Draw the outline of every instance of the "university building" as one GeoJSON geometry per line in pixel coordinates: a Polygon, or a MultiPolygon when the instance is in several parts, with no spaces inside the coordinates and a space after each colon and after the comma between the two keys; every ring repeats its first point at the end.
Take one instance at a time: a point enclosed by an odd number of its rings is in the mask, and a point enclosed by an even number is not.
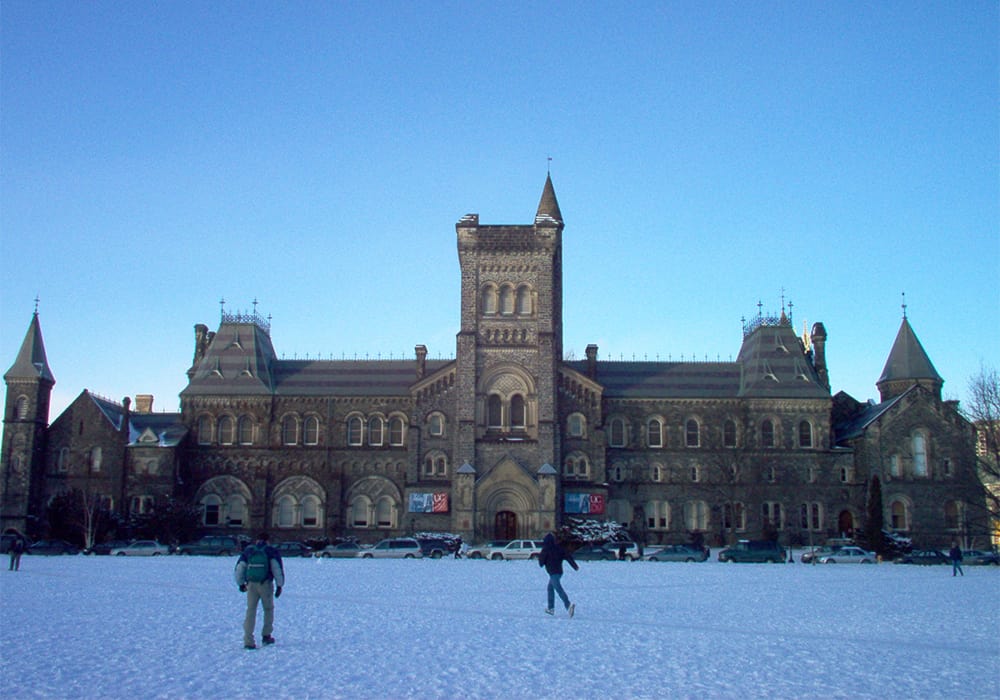
{"type": "Polygon", "coordinates": [[[56,494],[74,489],[97,495],[119,513],[146,512],[172,496],[199,505],[206,533],[270,529],[281,539],[353,536],[364,542],[417,531],[446,531],[472,541],[539,536],[573,517],[619,521],[647,543],[685,542],[697,533],[713,544],[736,537],[777,536],[785,545],[817,542],[862,528],[873,478],[880,481],[886,526],[930,547],[984,532],[982,487],[977,479],[974,429],[941,394],[942,381],[905,316],[877,384],[882,400],[863,404],[842,393],[831,395],[826,328],[817,322],[808,334],[796,334],[789,309],[744,321],[742,344],[735,361],[608,361],[591,344],[580,361],[563,359],[562,216],[551,180],[547,180],[532,224],[489,226],[470,213],[455,224],[461,279],[461,316],[454,359],[431,359],[422,344],[408,360],[288,360],[277,357],[266,318],[223,311],[216,329],[195,325],[193,359],[177,413],[153,412],[151,395],[114,402],[85,391],[50,424],[49,398],[55,379],[44,349],[38,313],[33,316],[19,353],[7,372],[2,451],[2,527],[44,535],[46,503],[56,494]]]}

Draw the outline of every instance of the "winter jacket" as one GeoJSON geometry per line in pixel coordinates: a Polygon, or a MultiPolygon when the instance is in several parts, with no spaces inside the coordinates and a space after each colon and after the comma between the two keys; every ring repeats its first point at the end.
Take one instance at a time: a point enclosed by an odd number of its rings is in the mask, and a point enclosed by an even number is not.
{"type": "MultiPolygon", "coordinates": [[[[270,567],[269,577],[264,582],[273,580],[278,587],[284,587],[284,578],[283,565],[281,557],[277,550],[269,545],[265,545],[264,548],[268,556],[270,567]]],[[[241,586],[247,583],[246,575],[246,571],[248,563],[248,552],[249,548],[247,548],[241,554],[237,562],[234,572],[235,579],[238,586],[241,586]]],[[[260,546],[262,543],[258,543],[254,546],[260,546]]]]}
{"type": "Polygon", "coordinates": [[[949,557],[952,561],[956,561],[960,562],[963,561],[963,557],[961,549],[957,547],[953,547],[949,552],[949,557]]]}
{"type": "Polygon", "coordinates": [[[539,566],[544,566],[546,570],[550,575],[563,573],[563,561],[568,562],[574,570],[580,570],[572,555],[565,551],[563,547],[557,543],[553,533],[548,533],[544,538],[541,552],[538,559],[539,566]]]}

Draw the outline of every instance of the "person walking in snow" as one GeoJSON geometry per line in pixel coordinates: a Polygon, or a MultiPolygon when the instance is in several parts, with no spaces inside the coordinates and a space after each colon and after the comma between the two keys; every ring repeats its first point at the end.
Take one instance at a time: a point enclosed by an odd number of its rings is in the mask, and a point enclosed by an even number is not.
{"type": "Polygon", "coordinates": [[[268,534],[264,532],[259,535],[255,544],[249,546],[241,553],[235,568],[235,579],[240,591],[247,594],[247,607],[244,622],[244,648],[249,649],[256,649],[254,635],[258,603],[263,608],[264,614],[262,630],[262,641],[264,645],[274,644],[275,640],[272,635],[274,618],[274,599],[280,597],[285,583],[282,560],[277,550],[268,544],[268,534]]]}
{"type": "Polygon", "coordinates": [[[957,543],[953,542],[949,553],[949,557],[953,566],[953,576],[960,575],[964,576],[961,564],[963,560],[962,552],[957,543]]]}
{"type": "Polygon", "coordinates": [[[9,551],[9,570],[14,571],[18,571],[22,555],[25,550],[25,541],[18,535],[11,543],[9,551]]]}
{"type": "Polygon", "coordinates": [[[557,592],[571,618],[575,612],[575,603],[571,603],[561,584],[561,578],[563,574],[563,561],[568,562],[575,571],[580,569],[573,558],[556,540],[554,534],[548,532],[543,539],[543,545],[538,560],[539,566],[544,567],[549,575],[549,581],[547,587],[547,605],[545,612],[550,615],[554,615],[554,597],[557,592]]]}

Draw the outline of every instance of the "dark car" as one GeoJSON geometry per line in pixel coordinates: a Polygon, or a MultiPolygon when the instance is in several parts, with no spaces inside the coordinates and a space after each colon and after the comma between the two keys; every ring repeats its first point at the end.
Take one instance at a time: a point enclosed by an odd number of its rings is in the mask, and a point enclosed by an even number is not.
{"type": "Polygon", "coordinates": [[[668,545],[646,557],[646,561],[665,562],[704,562],[708,557],[708,553],[706,549],[698,547],[694,545],[680,544],[668,545]]]}
{"type": "Polygon", "coordinates": [[[456,551],[460,548],[462,542],[458,539],[430,538],[417,537],[417,541],[419,542],[423,556],[435,559],[441,558],[445,556],[453,556],[456,551]]]}
{"type": "Polygon", "coordinates": [[[572,553],[573,559],[581,561],[591,561],[595,560],[606,561],[614,561],[616,558],[616,554],[610,551],[600,544],[585,544],[572,553]]]}
{"type": "Polygon", "coordinates": [[[87,554],[94,555],[109,555],[112,549],[127,547],[132,542],[128,540],[110,540],[108,541],[93,545],[92,547],[83,551],[87,554]]]}
{"type": "Polygon", "coordinates": [[[27,548],[26,553],[33,555],[75,555],[80,553],[80,549],[74,545],[63,540],[43,540],[33,544],[27,548]]]}
{"type": "Polygon", "coordinates": [[[771,540],[741,540],[733,546],[722,550],[718,556],[718,561],[725,562],[783,563],[787,557],[784,548],[776,542],[771,540]]]}
{"type": "Polygon", "coordinates": [[[941,552],[937,550],[914,550],[908,554],[898,558],[893,562],[899,564],[936,565],[943,564],[951,564],[950,560],[941,552]]]}
{"type": "Polygon", "coordinates": [[[294,557],[312,557],[314,552],[309,546],[297,541],[291,541],[287,542],[283,542],[273,545],[283,559],[294,557]]]}
{"type": "Polygon", "coordinates": [[[970,565],[1000,565],[1000,557],[997,553],[983,550],[963,550],[963,564],[970,565]]]}
{"type": "Polygon", "coordinates": [[[228,536],[206,536],[195,542],[186,543],[179,546],[177,550],[177,554],[194,555],[208,555],[227,556],[239,553],[243,548],[236,538],[228,536]]]}

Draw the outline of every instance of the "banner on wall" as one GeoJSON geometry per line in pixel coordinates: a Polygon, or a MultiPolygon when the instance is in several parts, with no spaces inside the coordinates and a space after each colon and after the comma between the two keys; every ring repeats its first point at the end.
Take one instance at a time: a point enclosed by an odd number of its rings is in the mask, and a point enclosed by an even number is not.
{"type": "Polygon", "coordinates": [[[412,513],[445,513],[449,512],[449,494],[446,492],[439,492],[435,493],[411,493],[409,496],[409,506],[408,511],[412,513]]]}
{"type": "Polygon", "coordinates": [[[568,514],[605,514],[605,498],[603,494],[571,493],[566,493],[564,496],[565,505],[564,512],[568,514]]]}

